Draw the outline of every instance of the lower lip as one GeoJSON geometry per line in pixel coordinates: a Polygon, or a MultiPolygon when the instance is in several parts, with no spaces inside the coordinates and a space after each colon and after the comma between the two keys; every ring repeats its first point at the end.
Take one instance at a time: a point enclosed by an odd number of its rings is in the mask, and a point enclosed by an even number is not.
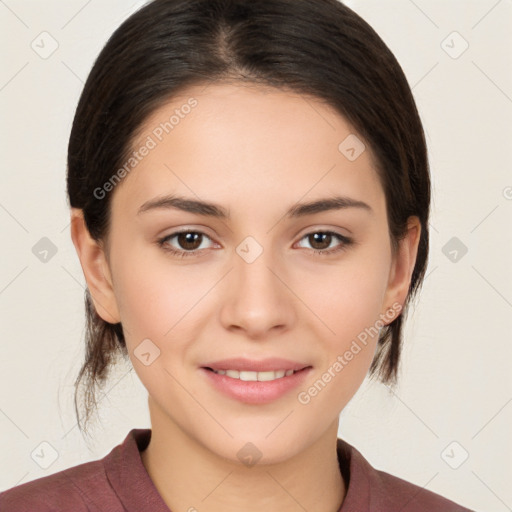
{"type": "Polygon", "coordinates": [[[200,369],[206,376],[215,388],[223,393],[236,400],[250,404],[262,404],[269,403],[276,400],[300,385],[304,380],[312,367],[307,367],[290,375],[271,381],[244,381],[218,374],[205,368],[200,369]]]}

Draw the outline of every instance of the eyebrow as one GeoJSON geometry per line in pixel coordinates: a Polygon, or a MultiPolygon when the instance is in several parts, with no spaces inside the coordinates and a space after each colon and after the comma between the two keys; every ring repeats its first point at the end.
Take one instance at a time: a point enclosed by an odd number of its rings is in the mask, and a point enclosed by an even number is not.
{"type": "MultiPolygon", "coordinates": [[[[223,207],[214,203],[197,200],[176,195],[169,195],[146,201],[139,209],[137,215],[153,210],[168,209],[176,209],[195,214],[226,220],[230,219],[230,212],[223,207]]],[[[284,215],[287,218],[298,218],[322,212],[333,210],[338,210],[350,208],[359,208],[367,211],[373,213],[372,208],[365,202],[344,196],[337,196],[304,203],[299,203],[291,207],[284,215]]]]}

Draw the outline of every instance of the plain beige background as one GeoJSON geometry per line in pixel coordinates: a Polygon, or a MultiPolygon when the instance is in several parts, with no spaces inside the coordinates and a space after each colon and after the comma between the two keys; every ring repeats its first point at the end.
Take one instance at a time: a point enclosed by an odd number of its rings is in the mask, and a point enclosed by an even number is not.
{"type": "MultiPolygon", "coordinates": [[[[433,181],[430,264],[417,307],[408,319],[400,385],[393,393],[381,384],[366,382],[343,412],[339,435],[356,446],[373,465],[476,510],[502,512],[512,510],[512,439],[512,379],[510,375],[512,356],[512,269],[512,143],[512,0],[395,0],[354,0],[345,2],[374,27],[398,58],[413,90],[427,134],[433,181]]],[[[0,226],[2,237],[0,280],[0,307],[2,336],[0,422],[0,490],[106,455],[133,427],[150,427],[144,388],[129,367],[121,365],[114,372],[101,403],[101,420],[94,432],[96,443],[89,449],[76,427],[73,406],[73,384],[83,357],[84,277],[69,234],[69,217],[65,191],[66,148],[74,111],[87,74],[106,40],[124,18],[144,3],[124,0],[84,0],[50,1],[6,0],[0,2],[0,35],[4,57],[0,72],[1,150],[0,226]],[[41,243],[54,248],[43,262],[38,249],[41,243]],[[33,456],[44,451],[43,459],[33,456]]]]}

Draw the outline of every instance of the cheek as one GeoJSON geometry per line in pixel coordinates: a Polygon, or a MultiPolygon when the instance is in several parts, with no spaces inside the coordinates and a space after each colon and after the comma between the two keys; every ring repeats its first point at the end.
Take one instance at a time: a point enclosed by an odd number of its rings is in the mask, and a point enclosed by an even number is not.
{"type": "MultiPolygon", "coordinates": [[[[142,271],[126,264],[124,268],[119,268],[119,285],[116,292],[119,296],[119,307],[128,351],[134,370],[151,396],[156,397],[157,401],[164,403],[166,394],[180,396],[181,391],[178,382],[184,382],[188,364],[187,357],[190,341],[194,339],[201,315],[206,315],[200,298],[205,295],[211,285],[207,280],[195,280],[181,269],[164,268],[160,265],[150,265],[142,271]]],[[[192,392],[193,388],[190,384],[187,389],[192,392]]]]}
{"type": "Polygon", "coordinates": [[[352,256],[336,265],[323,267],[314,275],[310,274],[307,278],[302,278],[301,288],[307,303],[312,311],[330,330],[336,344],[348,342],[366,328],[372,326],[379,318],[389,274],[389,267],[386,258],[374,256],[362,252],[352,256]]]}
{"type": "Polygon", "coordinates": [[[381,271],[368,269],[364,272],[359,268],[352,268],[348,266],[330,274],[330,278],[325,280],[323,290],[309,295],[311,309],[317,312],[322,322],[317,329],[319,344],[323,356],[317,370],[309,382],[298,391],[297,399],[303,409],[303,413],[313,418],[323,418],[327,421],[333,421],[353,397],[365,378],[375,354],[379,331],[379,315],[381,311],[383,288],[383,280],[381,271]]]}
{"type": "Polygon", "coordinates": [[[389,275],[390,256],[386,258],[385,239],[382,245],[368,246],[348,256],[338,264],[325,266],[314,277],[308,274],[301,288],[308,305],[315,314],[314,320],[324,356],[319,367],[319,371],[308,385],[313,387],[304,389],[303,400],[299,403],[311,405],[305,409],[320,415],[328,413],[334,416],[345,407],[360,386],[367,374],[375,353],[378,340],[382,303],[389,275]],[[325,407],[326,402],[333,404],[331,408],[325,407]],[[316,316],[322,321],[317,322],[316,316]]]}
{"type": "Polygon", "coordinates": [[[145,338],[153,339],[161,349],[168,339],[176,337],[182,327],[193,314],[197,304],[211,286],[208,279],[197,279],[197,275],[194,276],[192,267],[176,266],[161,256],[155,259],[142,258],[135,252],[131,254],[126,253],[118,259],[116,269],[115,293],[123,325],[127,332],[127,344],[131,344],[131,348],[145,338]]]}

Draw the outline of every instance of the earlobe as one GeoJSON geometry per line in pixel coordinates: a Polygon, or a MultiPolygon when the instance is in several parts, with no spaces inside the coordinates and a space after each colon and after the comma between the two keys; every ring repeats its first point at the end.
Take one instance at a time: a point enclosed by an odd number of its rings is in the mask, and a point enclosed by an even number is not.
{"type": "Polygon", "coordinates": [[[120,322],[120,317],[113,289],[112,280],[104,250],[90,235],[83,217],[83,210],[76,208],[71,208],[71,237],[79,258],[80,262],[96,311],[101,318],[107,322],[113,324],[120,322]]]}
{"type": "Polygon", "coordinates": [[[381,313],[392,310],[398,314],[402,309],[408,293],[412,275],[415,265],[421,233],[421,224],[417,216],[413,216],[408,219],[408,225],[407,232],[404,238],[399,241],[399,246],[395,255],[389,277],[388,285],[386,291],[384,303],[386,310],[381,313]],[[399,303],[400,307],[396,307],[399,303]]]}

